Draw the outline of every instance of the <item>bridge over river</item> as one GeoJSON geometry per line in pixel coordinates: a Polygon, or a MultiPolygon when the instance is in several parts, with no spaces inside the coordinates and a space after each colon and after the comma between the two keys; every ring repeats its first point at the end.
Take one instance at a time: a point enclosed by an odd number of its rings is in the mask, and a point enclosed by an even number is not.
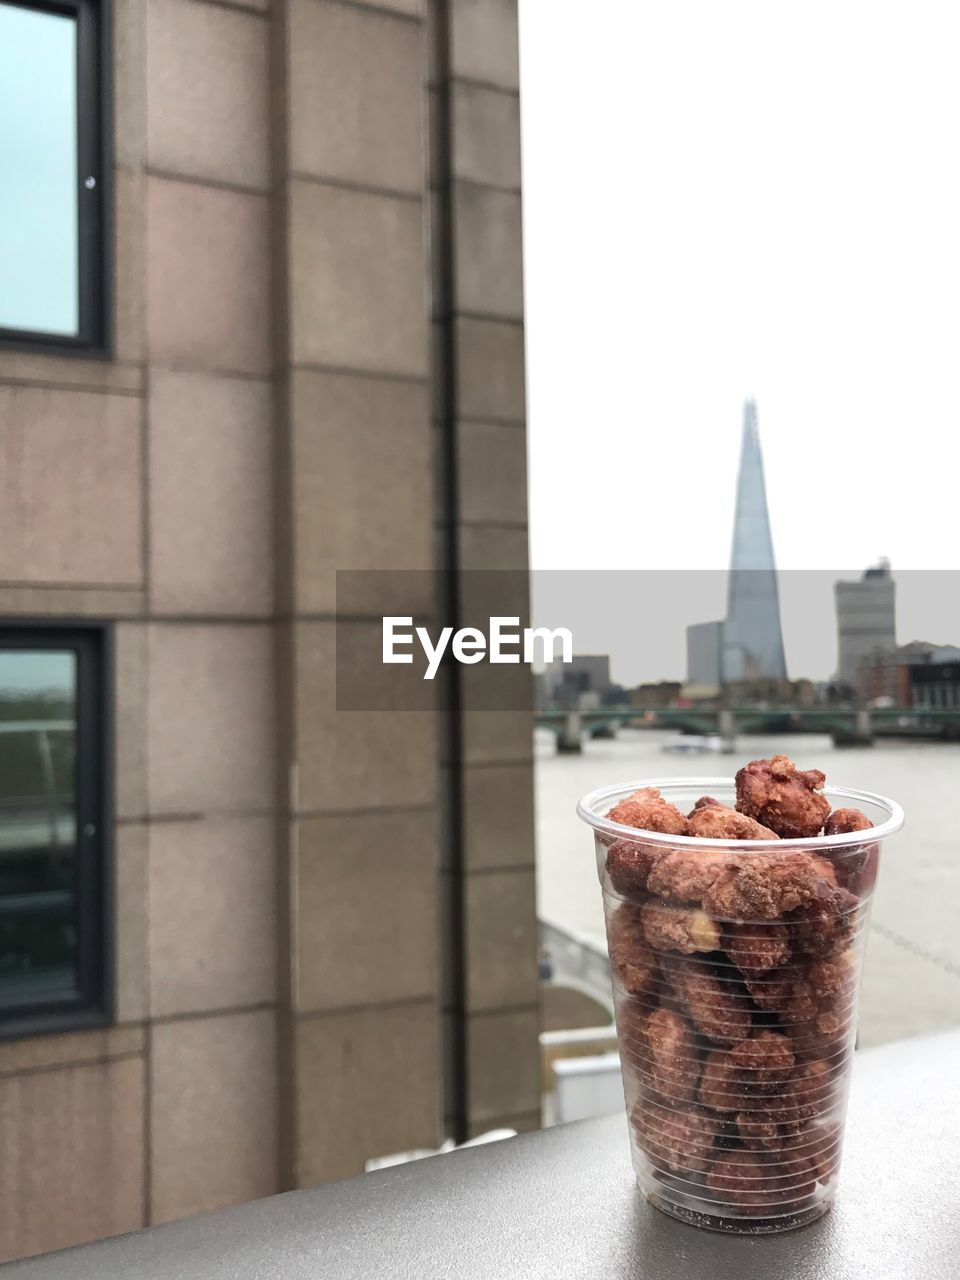
{"type": "Polygon", "coordinates": [[[790,705],[699,706],[684,708],[601,707],[589,710],[545,712],[535,716],[537,726],[555,731],[560,751],[580,751],[583,736],[610,736],[623,726],[640,729],[671,728],[686,734],[715,734],[727,740],[739,733],[766,732],[789,733],[829,733],[837,745],[867,745],[877,736],[948,740],[960,740],[960,711],[904,708],[870,708],[840,705],[801,707],[790,705]]]}

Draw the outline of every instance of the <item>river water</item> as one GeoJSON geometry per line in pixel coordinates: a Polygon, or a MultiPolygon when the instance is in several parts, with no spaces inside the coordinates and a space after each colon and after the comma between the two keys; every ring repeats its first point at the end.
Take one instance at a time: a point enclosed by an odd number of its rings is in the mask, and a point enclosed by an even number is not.
{"type": "Polygon", "coordinates": [[[864,1046],[960,1024],[960,744],[878,741],[873,747],[836,749],[827,735],[740,736],[734,756],[667,754],[662,744],[676,735],[663,731],[622,730],[615,741],[585,741],[583,755],[556,755],[553,735],[538,730],[536,742],[536,791],[538,911],[541,918],[574,932],[603,940],[603,915],[590,830],[574,816],[578,797],[601,785],[666,776],[729,775],[747,760],[784,752],[802,768],[822,768],[830,783],[868,790],[892,797],[903,806],[907,816],[904,830],[885,844],[873,907],[861,1000],[860,1044],[864,1046]]]}

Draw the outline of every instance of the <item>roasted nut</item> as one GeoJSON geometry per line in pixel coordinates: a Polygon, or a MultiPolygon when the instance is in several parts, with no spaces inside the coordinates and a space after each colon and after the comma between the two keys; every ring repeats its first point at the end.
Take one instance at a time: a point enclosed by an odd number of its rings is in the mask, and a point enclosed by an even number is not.
{"type": "Polygon", "coordinates": [[[670,1112],[653,1105],[641,1103],[633,1111],[631,1119],[639,1144],[655,1164],[673,1173],[702,1173],[710,1167],[714,1154],[713,1144],[718,1132],[717,1122],[705,1112],[695,1107],[679,1107],[670,1112]]]}
{"type": "Polygon", "coordinates": [[[806,970],[806,980],[815,999],[821,1004],[830,1000],[846,1001],[854,994],[856,986],[856,957],[850,949],[829,960],[819,960],[810,964],[806,970]]]}
{"type": "Polygon", "coordinates": [[[723,1045],[737,1044],[748,1035],[751,1027],[751,1018],[746,998],[730,991],[729,986],[720,982],[699,961],[687,962],[665,956],[660,962],[663,972],[684,1010],[701,1033],[713,1042],[723,1045]]]}
{"type": "Polygon", "coordinates": [[[705,896],[703,906],[714,916],[736,922],[777,919],[811,904],[826,904],[831,889],[836,893],[835,875],[829,862],[813,854],[797,851],[763,854],[739,853],[731,858],[726,869],[716,878],[705,896]]]}
{"type": "Polygon", "coordinates": [[[656,957],[645,942],[639,908],[627,903],[619,905],[610,917],[608,947],[611,970],[618,985],[629,994],[639,996],[653,989],[660,977],[656,957]]]}
{"type": "Polygon", "coordinates": [[[800,1024],[812,1024],[818,1015],[818,1004],[809,985],[802,977],[788,984],[786,997],[777,1010],[781,1023],[790,1028],[800,1024]]]}
{"type": "Polygon", "coordinates": [[[798,1059],[807,1060],[824,1057],[834,1057],[849,1047],[854,1031],[853,1020],[848,1015],[832,1010],[819,1012],[814,1023],[794,1027],[790,1029],[790,1036],[798,1059]]]}
{"type": "MultiPolygon", "coordinates": [[[[879,845],[875,843],[840,848],[832,851],[832,857],[838,881],[841,886],[862,898],[871,892],[876,881],[879,859],[879,845]]],[[[824,829],[824,835],[829,836],[854,831],[869,830],[873,825],[868,817],[856,808],[837,809],[828,816],[824,829]]]]}
{"type": "Polygon", "coordinates": [[[676,807],[665,800],[656,788],[648,787],[640,789],[622,800],[610,810],[607,816],[609,820],[646,831],[677,835],[685,835],[688,831],[688,820],[676,807]]]}
{"type": "Polygon", "coordinates": [[[788,920],[796,949],[813,956],[826,957],[846,949],[861,919],[858,900],[852,893],[838,886],[822,882],[812,896],[798,909],[792,912],[788,920]]]}
{"type": "Polygon", "coordinates": [[[803,1120],[812,1120],[830,1110],[836,1099],[837,1090],[832,1075],[829,1063],[822,1058],[799,1064],[788,1081],[787,1094],[802,1116],[803,1120]]]}
{"type": "Polygon", "coordinates": [[[769,1030],[763,1030],[734,1046],[730,1053],[730,1060],[740,1073],[745,1089],[760,1094],[772,1092],[787,1081],[795,1064],[795,1056],[788,1036],[769,1030]]]}
{"type": "Polygon", "coordinates": [[[617,1039],[622,1064],[630,1066],[638,1075],[646,1068],[647,1055],[644,1040],[644,1029],[649,1012],[639,1000],[625,999],[617,1003],[616,1010],[617,1039]]]}
{"type": "Polygon", "coordinates": [[[782,924],[745,923],[741,924],[728,924],[723,931],[723,946],[734,965],[747,975],[758,976],[786,963],[790,957],[789,932],[782,924]]]}
{"type": "Polygon", "coordinates": [[[854,852],[835,857],[835,865],[839,884],[860,899],[868,897],[875,886],[879,867],[879,845],[875,843],[856,847],[854,852]]]}
{"type": "Polygon", "coordinates": [[[738,1083],[738,1072],[727,1051],[715,1050],[708,1054],[703,1066],[698,1093],[700,1102],[711,1109],[722,1113],[735,1112],[743,1103],[743,1092],[738,1083]]]}
{"type": "Polygon", "coordinates": [[[830,811],[829,803],[821,791],[826,776],[819,770],[799,771],[787,756],[778,755],[771,758],[752,761],[736,774],[737,809],[770,829],[783,838],[802,838],[819,834],[830,811]]]}
{"type": "Polygon", "coordinates": [[[810,1063],[797,1068],[781,1091],[752,1101],[737,1112],[736,1119],[738,1137],[747,1149],[757,1151],[777,1151],[790,1144],[812,1119],[827,1110],[825,1090],[829,1089],[829,1081],[825,1086],[817,1072],[807,1073],[810,1063]]]}
{"type": "MultiPolygon", "coordinates": [[[[801,1016],[790,1010],[781,1014],[781,1021],[787,1031],[797,1059],[807,1061],[813,1059],[834,1058],[848,1047],[852,1037],[853,1027],[852,1010],[818,1009],[813,1016],[801,1016]]],[[[806,1003],[804,999],[797,1002],[806,1014],[806,1003]]]]}
{"type": "Polygon", "coordinates": [[[868,817],[861,811],[855,808],[840,808],[829,814],[824,825],[824,836],[830,836],[869,829],[873,825],[868,817]]]}
{"type": "Polygon", "coordinates": [[[713,797],[708,795],[703,795],[695,803],[688,816],[688,818],[692,817],[694,813],[703,808],[708,807],[717,807],[726,808],[721,803],[713,797]]]}
{"type": "Polygon", "coordinates": [[[641,1074],[643,1082],[664,1098],[672,1102],[686,1103],[694,1101],[700,1076],[700,1064],[696,1054],[692,1035],[686,1022],[679,1014],[660,1008],[648,1017],[643,1028],[643,1039],[647,1052],[645,1068],[641,1074]]]}
{"type": "Polygon", "coordinates": [[[687,955],[696,951],[707,952],[716,950],[720,942],[720,930],[718,925],[701,910],[668,905],[657,902],[648,902],[640,909],[644,935],[648,945],[657,950],[673,950],[687,955]]]}
{"type": "Polygon", "coordinates": [[[756,978],[751,975],[745,975],[744,982],[752,1000],[757,1007],[766,1012],[777,1012],[785,1007],[792,995],[794,984],[797,979],[794,975],[795,970],[792,966],[786,969],[776,970],[761,977],[756,978]]]}
{"type": "Polygon", "coordinates": [[[689,817],[689,835],[704,838],[739,840],[772,840],[778,838],[777,833],[746,815],[715,802],[694,808],[689,817]]]}
{"type": "Polygon", "coordinates": [[[812,1123],[804,1126],[795,1134],[785,1139],[780,1155],[783,1169],[788,1172],[798,1167],[802,1174],[812,1176],[822,1184],[827,1183],[835,1172],[839,1162],[841,1139],[841,1127],[837,1124],[822,1124],[812,1123]]]}
{"type": "Polygon", "coordinates": [[[780,1127],[767,1111],[748,1111],[737,1113],[736,1120],[738,1135],[745,1148],[750,1151],[779,1151],[783,1143],[783,1137],[780,1127]]]}
{"type": "Polygon", "coordinates": [[[623,897],[635,897],[641,895],[646,889],[650,871],[665,851],[647,843],[622,838],[617,840],[609,847],[606,858],[606,871],[614,890],[623,897]]]}
{"type": "Polygon", "coordinates": [[[720,1156],[707,1174],[706,1185],[720,1199],[741,1213],[760,1216],[768,1212],[784,1213],[791,1210],[812,1192],[815,1179],[806,1170],[791,1173],[770,1158],[750,1151],[730,1151],[720,1156]]]}
{"type": "Polygon", "coordinates": [[[807,971],[799,978],[789,983],[786,994],[776,1010],[781,1024],[788,1033],[797,1056],[806,1058],[831,1056],[842,1048],[852,1033],[855,997],[850,980],[846,980],[846,989],[839,994],[818,995],[807,971]]]}
{"type": "Polygon", "coordinates": [[[721,851],[692,848],[669,852],[659,859],[651,870],[647,884],[648,889],[666,900],[679,903],[700,905],[714,882],[724,871],[729,861],[729,855],[721,851]]]}

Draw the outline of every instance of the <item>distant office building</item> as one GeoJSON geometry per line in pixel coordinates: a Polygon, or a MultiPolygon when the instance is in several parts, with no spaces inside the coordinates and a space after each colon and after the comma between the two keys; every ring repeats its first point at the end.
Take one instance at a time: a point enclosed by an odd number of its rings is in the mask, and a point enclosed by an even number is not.
{"type": "Polygon", "coordinates": [[[889,700],[895,705],[920,710],[960,710],[960,647],[953,645],[938,645],[915,641],[886,651],[876,650],[857,668],[855,686],[859,695],[868,701],[889,700]]]}
{"type": "Polygon", "coordinates": [[[610,678],[610,655],[575,655],[570,663],[555,663],[538,678],[543,697],[550,703],[573,704],[583,694],[596,694],[598,700],[613,687],[610,678]]]}
{"type": "Polygon", "coordinates": [[[726,620],[697,624],[687,628],[687,684],[692,687],[713,687],[746,681],[768,680],[785,681],[787,676],[780,618],[778,589],[755,404],[750,400],[745,403],[729,579],[726,620]]]}
{"type": "Polygon", "coordinates": [[[960,648],[953,646],[943,646],[930,656],[927,662],[910,666],[910,677],[911,706],[918,710],[941,710],[960,711],[960,648]]]}
{"type": "Polygon", "coordinates": [[[724,625],[721,668],[724,683],[761,679],[785,680],[787,676],[780,618],[778,589],[755,404],[748,400],[744,407],[743,430],[729,580],[727,617],[724,625]]]}
{"type": "Polygon", "coordinates": [[[838,640],[838,678],[841,683],[853,686],[856,682],[858,669],[873,653],[890,651],[896,648],[896,587],[888,561],[882,560],[877,566],[867,569],[859,581],[836,581],[835,594],[838,640]]]}
{"type": "Polygon", "coordinates": [[[574,655],[571,663],[563,665],[560,669],[566,683],[568,681],[585,691],[601,693],[610,687],[610,655],[574,655]]]}
{"type": "Polygon", "coordinates": [[[682,696],[683,687],[679,681],[661,681],[641,684],[630,691],[629,700],[631,706],[648,710],[670,707],[682,696]]]}
{"type": "Polygon", "coordinates": [[[686,631],[687,655],[687,684],[692,687],[717,690],[721,683],[721,661],[724,625],[720,620],[689,625],[686,631]]]}

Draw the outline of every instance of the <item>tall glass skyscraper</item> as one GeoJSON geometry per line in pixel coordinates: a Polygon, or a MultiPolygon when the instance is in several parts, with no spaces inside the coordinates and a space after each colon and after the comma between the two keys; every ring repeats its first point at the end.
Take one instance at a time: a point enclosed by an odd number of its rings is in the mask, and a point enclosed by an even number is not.
{"type": "Polygon", "coordinates": [[[755,402],[747,401],[745,405],[729,579],[727,614],[722,633],[721,672],[723,683],[752,679],[787,679],[780,617],[778,589],[767,502],[755,402]]]}

